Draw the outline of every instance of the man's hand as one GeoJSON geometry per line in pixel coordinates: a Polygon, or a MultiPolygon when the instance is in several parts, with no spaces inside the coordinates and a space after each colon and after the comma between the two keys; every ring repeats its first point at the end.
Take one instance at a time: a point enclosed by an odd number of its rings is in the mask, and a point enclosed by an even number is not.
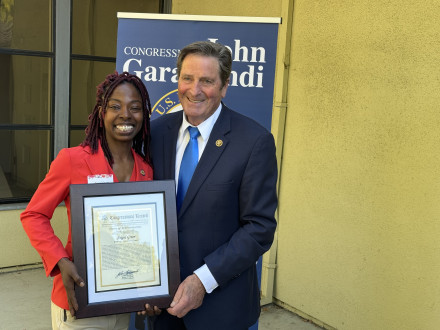
{"type": "Polygon", "coordinates": [[[84,280],[81,278],[77,272],[76,266],[67,258],[62,258],[57,264],[60,270],[63,282],[67,295],[68,302],[71,315],[74,316],[76,311],[78,310],[78,304],[75,296],[74,285],[75,284],[81,287],[85,286],[84,280]]]}
{"type": "Polygon", "coordinates": [[[176,293],[170,306],[167,310],[169,314],[182,318],[190,311],[197,308],[202,304],[204,296],[206,292],[204,287],[198,276],[194,274],[189,276],[180,284],[176,293]]]}

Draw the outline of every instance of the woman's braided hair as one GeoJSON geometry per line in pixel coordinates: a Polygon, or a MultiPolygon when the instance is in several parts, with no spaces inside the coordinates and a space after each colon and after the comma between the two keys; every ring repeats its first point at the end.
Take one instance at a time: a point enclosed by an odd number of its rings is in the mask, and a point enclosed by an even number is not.
{"type": "Polygon", "coordinates": [[[130,83],[136,87],[140,94],[142,100],[143,114],[143,123],[141,129],[133,140],[132,147],[148,164],[152,166],[150,151],[150,143],[151,139],[150,132],[150,125],[151,105],[148,92],[142,81],[135,75],[125,72],[119,74],[115,71],[114,73],[108,75],[104,81],[97,86],[96,103],[93,110],[88,119],[89,123],[85,131],[86,137],[80,146],[90,146],[92,154],[98,152],[98,143],[100,142],[104,153],[110,164],[113,165],[113,158],[107,143],[103,120],[103,116],[106,111],[109,98],[117,86],[124,83],[130,83]],[[102,115],[99,111],[100,107],[102,110],[102,115]]]}

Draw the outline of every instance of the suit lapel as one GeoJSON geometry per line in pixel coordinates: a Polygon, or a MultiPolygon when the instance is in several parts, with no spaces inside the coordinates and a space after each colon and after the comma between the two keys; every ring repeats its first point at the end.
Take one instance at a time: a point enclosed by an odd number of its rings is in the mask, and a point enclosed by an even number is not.
{"type": "Polygon", "coordinates": [[[188,206],[194,198],[197,193],[217,162],[219,158],[228,145],[229,141],[226,135],[230,130],[231,122],[229,111],[224,105],[221,113],[213,128],[206,146],[199,162],[196,168],[190,183],[179,214],[183,214],[188,206]]]}
{"type": "Polygon", "coordinates": [[[153,180],[152,176],[148,175],[149,172],[150,174],[150,166],[143,160],[141,156],[137,154],[133,149],[132,151],[135,163],[134,166],[134,171],[136,168],[135,177],[135,181],[144,181],[153,180]]]}
{"type": "Polygon", "coordinates": [[[167,131],[164,130],[163,135],[163,146],[162,150],[163,158],[162,165],[163,163],[164,178],[169,179],[175,179],[175,173],[176,151],[176,146],[178,134],[182,121],[182,115],[179,111],[179,115],[175,115],[173,119],[167,123],[167,131]]]}
{"type": "MultiPolygon", "coordinates": [[[[83,159],[88,167],[91,174],[114,174],[109,164],[108,163],[100,144],[99,145],[97,154],[92,154],[89,147],[84,148],[84,151],[89,155],[83,159]]],[[[137,156],[133,150],[133,154],[134,160],[136,164],[137,168],[136,174],[136,181],[144,181],[146,177],[145,178],[146,173],[149,173],[149,166],[143,161],[137,161],[137,156]]],[[[116,182],[117,179],[114,175],[113,179],[113,182],[116,182]]]]}
{"type": "Polygon", "coordinates": [[[106,159],[103,151],[99,142],[98,146],[98,150],[96,154],[92,154],[89,147],[85,148],[84,150],[88,153],[88,157],[85,158],[85,161],[90,171],[90,173],[97,174],[113,174],[109,165],[106,159]]]}

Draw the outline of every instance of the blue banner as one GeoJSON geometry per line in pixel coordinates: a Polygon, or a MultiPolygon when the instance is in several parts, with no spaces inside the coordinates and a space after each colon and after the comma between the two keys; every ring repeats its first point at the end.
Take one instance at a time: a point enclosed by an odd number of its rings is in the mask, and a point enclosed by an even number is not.
{"type": "MultiPolygon", "coordinates": [[[[127,71],[137,75],[145,84],[149,92],[153,108],[152,120],[164,114],[182,109],[177,94],[176,62],[180,49],[193,42],[203,40],[221,43],[231,49],[233,62],[229,85],[226,96],[223,101],[228,107],[253,119],[270,131],[271,125],[275,71],[277,41],[279,18],[233,17],[178,15],[123,13],[118,13],[118,29],[116,70],[120,72],[127,71]]],[[[257,266],[259,278],[261,281],[261,257],[257,266]]],[[[249,329],[253,330],[258,329],[258,323],[249,329]]]]}
{"type": "Polygon", "coordinates": [[[186,15],[176,15],[180,19],[172,19],[174,15],[146,14],[136,14],[134,18],[123,18],[130,17],[130,13],[119,13],[116,68],[118,72],[126,71],[135,74],[143,80],[147,87],[153,107],[152,119],[169,112],[181,109],[177,94],[176,60],[180,49],[193,41],[207,40],[220,43],[230,48],[233,58],[232,70],[229,87],[224,102],[228,107],[254,119],[269,130],[271,125],[278,26],[279,19],[273,19],[274,23],[241,22],[229,21],[207,21],[207,16],[201,16],[199,20],[193,20],[198,16],[189,16],[192,20],[182,19],[186,15]],[[157,19],[164,17],[170,19],[157,19]]]}

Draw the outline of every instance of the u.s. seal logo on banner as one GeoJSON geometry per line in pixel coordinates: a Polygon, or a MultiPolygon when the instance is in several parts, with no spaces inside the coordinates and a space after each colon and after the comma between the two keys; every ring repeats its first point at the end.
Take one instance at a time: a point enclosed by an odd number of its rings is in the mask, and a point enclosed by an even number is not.
{"type": "Polygon", "coordinates": [[[179,90],[175,89],[164,95],[155,103],[152,109],[152,112],[151,119],[153,119],[159,116],[173,112],[177,111],[182,110],[182,107],[180,101],[178,97],[178,91],[179,90]]]}

